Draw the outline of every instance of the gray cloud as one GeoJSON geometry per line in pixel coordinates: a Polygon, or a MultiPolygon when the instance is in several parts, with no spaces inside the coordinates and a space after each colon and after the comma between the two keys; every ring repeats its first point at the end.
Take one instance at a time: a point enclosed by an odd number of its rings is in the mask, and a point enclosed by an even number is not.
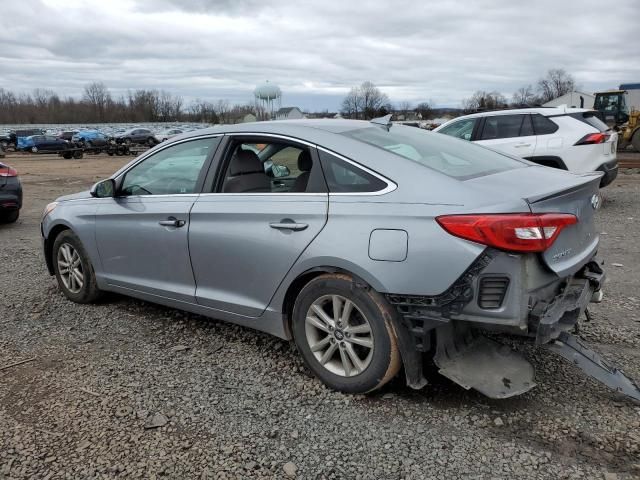
{"type": "Polygon", "coordinates": [[[341,96],[352,86],[371,79],[396,101],[433,99],[439,105],[456,105],[476,89],[498,90],[508,97],[520,86],[534,82],[550,68],[561,67],[572,73],[583,89],[590,91],[640,79],[640,64],[633,40],[640,7],[636,0],[620,0],[614,8],[602,8],[601,1],[542,1],[526,4],[505,0],[416,2],[407,0],[356,2],[326,0],[322,2],[235,0],[112,0],[108,2],[87,2],[79,0],[25,0],[4,5],[0,25],[0,87],[18,91],[49,87],[65,95],[79,95],[87,81],[103,80],[116,95],[137,88],[159,88],[190,98],[228,98],[233,101],[248,101],[255,85],[267,79],[282,86],[285,103],[295,103],[306,108],[337,108],[341,96]]]}

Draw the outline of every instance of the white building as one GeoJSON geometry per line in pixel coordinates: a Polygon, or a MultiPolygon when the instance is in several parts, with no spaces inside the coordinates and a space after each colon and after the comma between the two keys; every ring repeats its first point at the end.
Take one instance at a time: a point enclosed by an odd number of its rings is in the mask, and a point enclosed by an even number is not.
{"type": "Polygon", "coordinates": [[[577,91],[573,91],[568,93],[543,104],[544,107],[556,107],[564,105],[572,107],[592,109],[594,105],[595,96],[591,94],[577,91]]]}
{"type": "Polygon", "coordinates": [[[306,118],[302,111],[297,107],[281,107],[276,113],[275,120],[279,120],[303,119],[306,118]]]}

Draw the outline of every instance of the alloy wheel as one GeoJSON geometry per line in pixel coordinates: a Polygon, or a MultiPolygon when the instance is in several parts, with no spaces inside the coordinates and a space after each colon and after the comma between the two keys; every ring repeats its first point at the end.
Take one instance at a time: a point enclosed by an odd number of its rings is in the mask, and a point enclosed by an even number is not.
{"type": "Polygon", "coordinates": [[[309,348],[315,357],[322,366],[334,374],[345,377],[355,376],[363,372],[368,366],[373,358],[374,344],[373,334],[370,323],[364,314],[351,300],[341,295],[334,294],[322,296],[312,303],[307,313],[305,321],[305,333],[309,348]]]}
{"type": "Polygon", "coordinates": [[[78,293],[82,290],[84,283],[84,275],[83,268],[80,256],[76,249],[68,243],[63,243],[58,250],[57,257],[57,263],[59,275],[62,282],[66,289],[72,293],[78,293]]]}

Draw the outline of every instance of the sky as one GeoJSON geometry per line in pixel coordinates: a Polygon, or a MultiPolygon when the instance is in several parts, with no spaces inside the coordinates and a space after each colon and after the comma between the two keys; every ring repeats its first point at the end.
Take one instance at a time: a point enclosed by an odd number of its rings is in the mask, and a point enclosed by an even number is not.
{"type": "Polygon", "coordinates": [[[63,96],[80,97],[87,82],[103,81],[115,97],[135,89],[162,89],[183,97],[187,103],[196,98],[244,103],[252,101],[255,86],[269,80],[283,91],[282,105],[314,111],[336,111],[348,90],[366,80],[372,81],[396,103],[430,101],[439,106],[457,107],[476,90],[496,90],[509,98],[517,88],[534,83],[550,68],[562,68],[573,75],[582,92],[618,87],[619,83],[640,82],[640,54],[638,48],[639,0],[596,1],[586,0],[540,0],[532,3],[514,0],[412,0],[354,1],[340,0],[3,0],[0,18],[0,88],[24,93],[37,88],[51,89],[63,96]]]}

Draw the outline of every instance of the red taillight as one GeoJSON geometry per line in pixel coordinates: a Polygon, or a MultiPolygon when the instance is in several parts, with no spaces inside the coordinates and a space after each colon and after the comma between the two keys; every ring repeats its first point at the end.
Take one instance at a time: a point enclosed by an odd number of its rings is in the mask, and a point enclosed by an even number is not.
{"type": "Polygon", "coordinates": [[[571,214],[555,213],[536,214],[532,213],[517,213],[515,214],[502,214],[454,215],[440,216],[435,219],[448,233],[461,238],[503,250],[519,252],[543,252],[551,246],[563,228],[568,225],[577,224],[577,216],[571,214]]]}
{"type": "Polygon", "coordinates": [[[5,164],[0,164],[0,177],[15,177],[19,174],[17,172],[14,168],[4,165],[5,164]]]}
{"type": "Polygon", "coordinates": [[[592,133],[586,135],[578,141],[575,145],[585,145],[598,144],[605,143],[609,139],[610,135],[603,133],[592,133]]]}

